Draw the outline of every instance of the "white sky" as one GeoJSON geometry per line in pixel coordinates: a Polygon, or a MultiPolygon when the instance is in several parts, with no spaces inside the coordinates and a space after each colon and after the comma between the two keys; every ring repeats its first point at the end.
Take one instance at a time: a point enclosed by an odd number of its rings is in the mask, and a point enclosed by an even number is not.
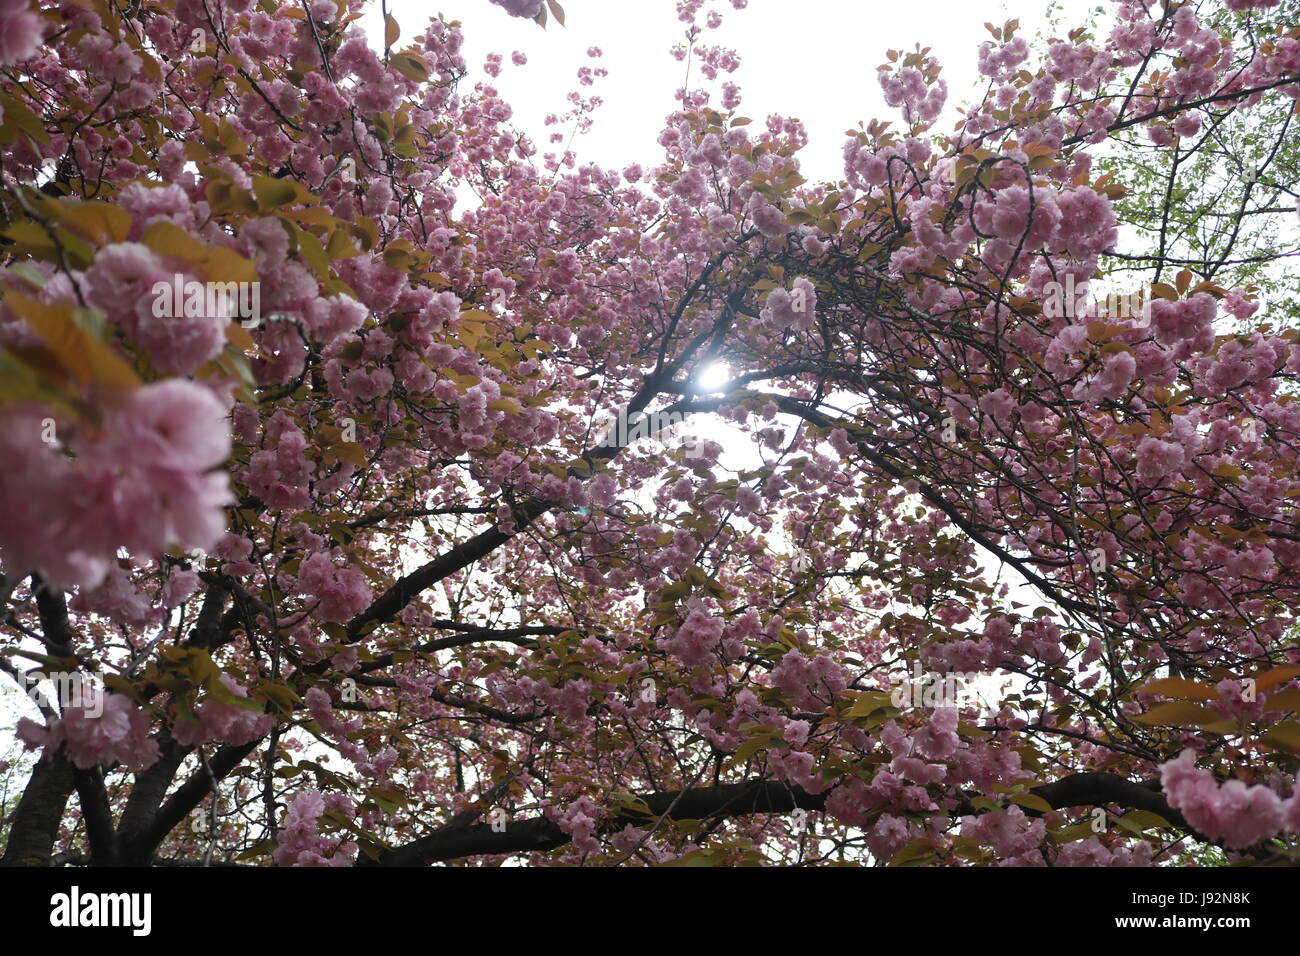
{"type": "MultiPolygon", "coordinates": [[[[807,179],[839,179],[844,132],[862,120],[896,118],[883,101],[874,73],[890,48],[911,51],[917,43],[930,47],[943,66],[949,89],[949,117],[941,126],[949,129],[957,116],[951,110],[977,86],[976,50],[989,36],[982,24],[1018,17],[1027,40],[1044,25],[1051,5],[1037,0],[890,0],[750,0],[748,8],[736,12],[726,0],[707,3],[724,15],[721,29],[705,32],[700,42],[736,49],[742,65],[735,73],[718,78],[737,83],[745,94],[740,112],[759,122],[774,112],[802,119],[811,139],[801,158],[807,179]]],[[[503,73],[492,83],[515,109],[514,123],[529,134],[542,152],[552,150],[543,121],[548,113],[564,114],[570,107],[565,95],[572,89],[604,98],[593,129],[574,143],[579,160],[619,169],[635,161],[648,167],[660,161],[662,150],[655,141],[685,75],[685,64],[671,58],[668,49],[683,41],[685,25],[676,18],[674,0],[562,0],[567,26],[550,21],[545,30],[485,0],[442,0],[442,13],[462,22],[470,81],[485,77],[481,70],[487,52],[503,54],[503,73]],[[582,66],[603,67],[610,73],[590,87],[577,87],[576,72],[582,66]],[[528,55],[527,66],[513,67],[509,57],[516,49],[528,55]],[[585,51],[598,45],[605,55],[593,61],[585,51]]],[[[390,0],[389,9],[403,30],[398,47],[423,30],[435,8],[411,0],[390,0]]],[[[1080,0],[1059,2],[1070,27],[1082,22],[1091,5],[1080,0]]],[[[381,34],[378,2],[362,21],[377,45],[381,34]]],[[[691,86],[706,83],[695,66],[691,86]]]]}

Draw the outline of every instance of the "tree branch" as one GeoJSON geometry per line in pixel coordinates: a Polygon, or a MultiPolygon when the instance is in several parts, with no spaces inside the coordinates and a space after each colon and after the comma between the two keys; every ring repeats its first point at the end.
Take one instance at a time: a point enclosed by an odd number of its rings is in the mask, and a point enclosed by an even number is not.
{"type": "MultiPolygon", "coordinates": [[[[801,788],[771,781],[751,781],[745,783],[648,794],[639,798],[650,809],[650,815],[627,808],[604,819],[599,828],[602,833],[617,830],[627,825],[640,826],[661,815],[676,821],[790,812],[796,809],[824,811],[827,793],[811,794],[801,788]]],[[[413,866],[474,856],[545,852],[568,844],[572,838],[550,819],[539,817],[507,824],[497,832],[489,825],[441,828],[429,835],[383,853],[376,863],[386,866],[413,866]]],[[[1172,825],[1202,840],[1177,810],[1170,807],[1155,782],[1135,782],[1108,772],[1088,772],[1030,789],[1058,810],[1071,807],[1113,805],[1156,813],[1172,825]]],[[[962,800],[951,816],[977,815],[982,812],[962,800]]],[[[361,859],[358,865],[376,865],[372,860],[361,859]]]]}

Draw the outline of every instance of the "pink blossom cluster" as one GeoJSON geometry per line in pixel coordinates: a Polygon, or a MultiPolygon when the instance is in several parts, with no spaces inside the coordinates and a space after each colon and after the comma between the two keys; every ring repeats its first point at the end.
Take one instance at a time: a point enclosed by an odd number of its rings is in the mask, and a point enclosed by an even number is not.
{"type": "Polygon", "coordinates": [[[43,36],[44,24],[34,8],[36,4],[28,0],[0,0],[0,66],[9,66],[28,59],[35,54],[43,36]]]}
{"type": "Polygon", "coordinates": [[[82,586],[68,602],[69,610],[78,614],[95,614],[135,633],[141,633],[162,623],[165,616],[148,595],[138,588],[139,578],[119,561],[111,563],[102,581],[93,587],[82,586]]]}
{"type": "Polygon", "coordinates": [[[225,330],[231,320],[231,311],[208,313],[209,295],[195,296],[192,301],[203,306],[197,310],[189,308],[190,302],[173,294],[163,299],[155,289],[175,289],[177,276],[181,276],[180,286],[183,291],[188,283],[203,283],[180,264],[170,265],[148,247],[138,243],[118,243],[103,248],[85,274],[86,297],[123,330],[130,340],[141,347],[159,369],[169,373],[188,374],[216,355],[225,343],[225,330]]]}
{"type": "MultiPolygon", "coordinates": [[[[918,69],[908,66],[897,70],[881,71],[876,74],[887,104],[895,108],[901,108],[910,122],[928,125],[936,120],[941,112],[947,96],[947,84],[941,79],[929,84],[924,74],[918,69]]],[[[929,63],[936,63],[931,57],[929,63]]]]}
{"type": "Polygon", "coordinates": [[[364,573],[355,567],[338,565],[328,552],[315,552],[303,558],[297,576],[298,593],[307,596],[315,605],[315,618],[323,622],[345,622],[369,605],[372,593],[364,573]]]}
{"type": "Polygon", "coordinates": [[[230,500],[226,475],[211,470],[225,463],[231,447],[224,405],[208,388],[184,380],[167,380],[134,389],[104,409],[102,430],[76,432],[65,442],[55,426],[55,442],[45,440],[56,423],[32,408],[11,408],[0,415],[0,451],[9,466],[0,472],[0,499],[25,502],[23,510],[7,508],[0,516],[0,554],[11,574],[39,569],[57,586],[95,586],[103,580],[121,547],[134,555],[153,556],[172,546],[206,549],[215,544],[225,528],[224,507],[230,500]]]}
{"type": "Polygon", "coordinates": [[[61,747],[75,766],[85,769],[97,765],[110,766],[118,763],[130,770],[143,771],[157,761],[160,755],[158,745],[150,736],[152,722],[149,714],[123,694],[107,693],[100,696],[101,707],[90,708],[101,712],[93,717],[84,706],[73,705],[65,708],[62,716],[50,719],[44,727],[27,718],[19,718],[16,733],[28,749],[44,748],[47,756],[55,754],[61,747]]]}
{"type": "MultiPolygon", "coordinates": [[[[194,712],[197,720],[178,719],[173,725],[172,736],[179,743],[186,746],[195,746],[215,741],[236,745],[250,743],[261,738],[270,731],[274,723],[274,716],[223,701],[208,694],[197,706],[194,712]]],[[[222,674],[219,679],[223,686],[235,697],[247,700],[248,691],[228,675],[222,674]]]]}
{"type": "Polygon", "coordinates": [[[688,667],[703,667],[715,660],[722,637],[724,625],[721,619],[702,610],[691,610],[683,624],[666,640],[661,642],[661,647],[688,667]]]}
{"type": "Polygon", "coordinates": [[[355,815],[355,808],[339,806],[340,802],[350,805],[350,801],[338,794],[323,795],[317,790],[307,790],[294,795],[289,802],[288,811],[277,835],[277,846],[272,856],[276,865],[300,867],[344,867],[352,865],[358,849],[356,842],[327,837],[318,832],[318,820],[328,809],[349,816],[355,815]]]}
{"type": "Polygon", "coordinates": [[[1004,810],[992,811],[973,817],[963,818],[961,833],[963,837],[989,845],[1000,858],[1009,859],[1032,853],[1043,843],[1046,836],[1046,825],[1042,818],[1029,818],[1019,806],[1012,806],[1004,810]]]}
{"type": "Polygon", "coordinates": [[[600,815],[599,807],[589,796],[583,795],[570,802],[561,809],[548,808],[548,815],[567,833],[572,837],[574,847],[579,853],[590,854],[599,852],[600,846],[596,836],[600,815]]]}
{"type": "Polygon", "coordinates": [[[309,443],[301,428],[283,411],[277,411],[265,424],[268,446],[253,453],[247,469],[240,477],[254,494],[269,508],[303,511],[311,505],[310,485],[315,471],[313,462],[307,457],[309,443]]]}
{"type": "Polygon", "coordinates": [[[1300,831],[1300,789],[1286,802],[1271,789],[1262,785],[1249,785],[1235,778],[1220,785],[1211,772],[1195,767],[1196,753],[1186,748],[1179,757],[1165,763],[1160,768],[1161,785],[1170,805],[1179,810],[1193,827],[1209,838],[1222,840],[1229,848],[1241,849],[1273,836],[1283,829],[1300,831]]]}
{"type": "Polygon", "coordinates": [[[774,333],[785,329],[808,330],[814,326],[817,301],[816,289],[810,280],[802,276],[795,279],[791,291],[777,287],[769,293],[764,307],[761,313],[761,318],[774,333]]]}

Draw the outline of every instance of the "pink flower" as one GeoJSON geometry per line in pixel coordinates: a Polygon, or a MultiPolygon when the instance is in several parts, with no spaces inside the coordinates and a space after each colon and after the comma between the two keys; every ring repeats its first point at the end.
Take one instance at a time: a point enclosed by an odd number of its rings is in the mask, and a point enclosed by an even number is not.
{"type": "Polygon", "coordinates": [[[661,646],[688,667],[703,667],[713,659],[722,636],[724,626],[722,620],[698,610],[692,610],[682,625],[671,638],[661,642],[661,646]]]}
{"type": "Polygon", "coordinates": [[[1154,479],[1165,477],[1175,479],[1186,463],[1186,453],[1181,445],[1148,436],[1137,445],[1137,472],[1140,477],[1154,479]]]}
{"type": "Polygon", "coordinates": [[[142,771],[157,761],[160,755],[156,742],[149,738],[151,722],[148,713],[138,707],[126,696],[112,693],[102,694],[94,707],[68,706],[61,717],[55,718],[44,728],[25,718],[18,720],[18,734],[30,750],[42,745],[50,755],[63,746],[68,757],[75,766],[84,769],[97,765],[109,765],[116,762],[131,770],[142,771]],[[102,711],[93,717],[88,711],[102,711]]]}
{"type": "Polygon", "coordinates": [[[806,330],[814,326],[817,297],[815,288],[809,280],[803,277],[795,279],[791,292],[779,287],[770,291],[761,314],[762,319],[774,333],[790,328],[806,330]]]}
{"type": "Polygon", "coordinates": [[[1000,190],[997,194],[987,228],[995,236],[1010,240],[1018,240],[1024,235],[1030,214],[1029,190],[1024,186],[1014,185],[1000,190]]]}
{"type": "Polygon", "coordinates": [[[1186,113],[1173,122],[1173,130],[1176,135],[1182,138],[1189,138],[1196,135],[1200,131],[1201,125],[1201,120],[1198,114],[1192,113],[1186,113]]]}
{"type": "Polygon", "coordinates": [[[120,626],[138,630],[159,623],[163,615],[153,607],[149,599],[136,588],[129,573],[115,562],[109,564],[107,573],[102,581],[94,588],[84,587],[69,601],[69,609],[79,614],[94,613],[106,618],[120,626]]]}
{"type": "Polygon", "coordinates": [[[15,64],[27,59],[35,54],[43,38],[43,21],[30,3],[5,0],[0,6],[0,66],[15,64]]]}
{"type": "Polygon", "coordinates": [[[134,464],[197,472],[204,472],[224,463],[232,450],[226,408],[209,389],[190,381],[173,379],[144,386],[133,391],[124,402],[109,409],[106,418],[107,439],[97,448],[100,453],[119,457],[134,464]]]}
{"type": "Polygon", "coordinates": [[[991,846],[999,857],[1011,857],[1033,849],[1042,843],[1046,834],[1046,826],[1041,818],[1030,820],[1019,806],[1013,806],[1003,811],[992,811],[973,818],[968,817],[963,819],[961,835],[991,846]]]}
{"type": "Polygon", "coordinates": [[[225,341],[225,330],[231,319],[231,309],[209,308],[205,294],[203,307],[191,315],[188,303],[184,312],[154,306],[138,311],[136,321],[124,323],[124,327],[132,339],[147,352],[154,363],[161,370],[177,374],[191,373],[220,353],[225,341]]]}
{"type": "Polygon", "coordinates": [[[317,619],[322,622],[345,622],[365,608],[370,603],[372,595],[365,574],[355,568],[335,566],[327,553],[317,552],[302,560],[298,574],[298,592],[318,602],[315,613],[317,619]]]}
{"type": "Polygon", "coordinates": [[[105,438],[83,452],[84,462],[71,493],[86,509],[68,516],[70,528],[99,519],[116,539],[111,548],[122,546],[134,553],[157,552],[171,544],[207,550],[217,541],[225,527],[224,507],[230,500],[227,477],[211,470],[223,463],[230,452],[230,440],[225,408],[208,389],[193,382],[170,380],[141,387],[131,392],[122,404],[110,408],[105,414],[105,438]]]}
{"type": "Polygon", "coordinates": [[[1175,347],[1185,342],[1193,350],[1204,351],[1213,346],[1214,338],[1213,322],[1218,312],[1218,302],[1207,293],[1199,293],[1186,300],[1175,302],[1157,299],[1151,303],[1151,324],[1156,340],[1162,345],[1175,347]]]}
{"type": "Polygon", "coordinates": [[[146,351],[157,368],[181,374],[189,373],[221,351],[233,304],[210,292],[208,285],[166,267],[152,250],[137,243],[118,243],[103,248],[85,274],[89,300],[120,326],[131,340],[146,351]]]}
{"type": "Polygon", "coordinates": [[[1102,370],[1091,380],[1076,387],[1074,391],[1076,397],[1092,402],[1117,399],[1121,397],[1136,376],[1136,360],[1131,352],[1118,352],[1109,356],[1104,360],[1102,370]]]}
{"type": "MultiPolygon", "coordinates": [[[[247,744],[259,739],[269,732],[274,722],[273,716],[229,702],[209,692],[195,709],[196,720],[177,719],[172,728],[172,736],[179,743],[186,746],[195,746],[214,741],[237,745],[247,744]]],[[[247,700],[247,690],[224,673],[219,679],[222,685],[233,697],[247,700]]]]}
{"type": "Polygon", "coordinates": [[[244,479],[252,492],[268,507],[284,509],[304,509],[310,506],[311,500],[308,488],[314,473],[314,467],[304,454],[307,448],[306,436],[287,418],[276,415],[268,422],[267,433],[275,446],[253,453],[244,479]]]}
{"type": "Polygon", "coordinates": [[[152,300],[152,290],[156,282],[170,282],[174,276],[151,249],[138,243],[117,243],[103,248],[85,273],[87,297],[91,303],[99,307],[113,320],[118,322],[129,321],[136,315],[137,305],[145,306],[146,311],[152,300]]]}
{"type": "Polygon", "coordinates": [[[134,343],[144,349],[156,366],[166,372],[189,373],[221,351],[234,303],[208,291],[210,286],[167,268],[152,250],[133,241],[104,247],[86,272],[87,298],[121,328],[134,343]]]}
{"type": "Polygon", "coordinates": [[[77,457],[63,455],[41,440],[43,426],[40,413],[0,415],[0,451],[10,467],[0,470],[0,498],[24,502],[24,509],[8,508],[0,518],[0,544],[7,569],[15,573],[39,568],[57,586],[97,587],[122,547],[132,554],[155,554],[172,546],[208,549],[225,529],[224,507],[230,500],[227,477],[211,470],[224,462],[230,447],[224,408],[210,391],[190,381],[164,381],[130,391],[119,403],[105,405],[103,433],[72,444],[77,457]]]}
{"type": "Polygon", "coordinates": [[[339,337],[353,333],[360,328],[367,315],[367,309],[363,304],[348,296],[340,294],[330,298],[313,300],[303,319],[312,338],[323,344],[329,344],[339,337]]]}
{"type": "MultiPolygon", "coordinates": [[[[166,221],[186,229],[193,228],[193,209],[186,191],[174,182],[165,184],[136,182],[127,186],[114,201],[132,215],[131,238],[137,238],[153,222],[166,221]]],[[[277,224],[277,228],[284,229],[277,224]]]]}
{"type": "Polygon", "coordinates": [[[572,837],[574,847],[582,854],[598,853],[600,846],[595,836],[599,815],[599,809],[594,801],[588,796],[584,795],[573,801],[561,811],[550,810],[548,813],[562,829],[572,837]]]}
{"type": "Polygon", "coordinates": [[[1057,230],[1057,241],[1063,250],[1077,259],[1111,250],[1118,238],[1117,220],[1108,199],[1089,187],[1079,187],[1060,194],[1057,203],[1061,218],[1057,230]]]}
{"type": "MultiPolygon", "coordinates": [[[[291,799],[286,817],[277,835],[277,847],[273,854],[274,863],[281,866],[310,867],[336,867],[351,866],[358,849],[356,842],[327,838],[318,833],[318,819],[327,811],[327,800],[318,791],[310,790],[296,795],[291,799]]],[[[356,813],[350,802],[339,795],[331,795],[330,802],[336,805],[328,808],[349,817],[356,813]]]]}
{"type": "Polygon", "coordinates": [[[957,732],[959,714],[954,707],[937,708],[931,716],[929,724],[917,731],[913,739],[916,752],[930,760],[942,760],[952,755],[958,748],[961,742],[957,732]]]}
{"type": "Polygon", "coordinates": [[[888,861],[911,840],[913,825],[902,817],[887,813],[880,816],[867,837],[867,844],[872,854],[877,860],[888,861]]]}
{"type": "Polygon", "coordinates": [[[1161,784],[1170,805],[1179,810],[1191,825],[1208,837],[1222,840],[1230,848],[1243,848],[1274,835],[1282,829],[1285,821],[1282,801],[1272,790],[1263,786],[1249,786],[1239,780],[1231,780],[1220,787],[1210,772],[1195,767],[1195,752],[1186,748],[1179,757],[1162,765],[1160,769],[1161,784]]]}
{"type": "Polygon", "coordinates": [[[162,605],[166,608],[174,608],[183,603],[197,591],[200,581],[198,574],[192,570],[176,570],[171,573],[163,587],[162,598],[162,605]]]}
{"type": "Polygon", "coordinates": [[[785,214],[776,206],[763,200],[756,195],[751,203],[750,211],[755,226],[764,236],[775,239],[784,237],[789,230],[785,214]]]}
{"type": "Polygon", "coordinates": [[[46,577],[62,586],[80,583],[96,584],[105,574],[112,555],[86,549],[86,542],[61,542],[51,534],[51,524],[57,517],[64,489],[72,473],[72,461],[41,438],[46,434],[43,411],[30,409],[7,409],[0,413],[0,458],[6,465],[0,469],[0,501],[12,504],[0,509],[0,557],[8,574],[17,576],[33,569],[40,569],[46,577]]]}
{"type": "Polygon", "coordinates": [[[981,412],[989,416],[1003,429],[1007,429],[1010,425],[1010,416],[1017,404],[1006,388],[1002,387],[981,397],[978,403],[981,412]]]}
{"type": "Polygon", "coordinates": [[[250,220],[242,225],[239,233],[247,254],[253,258],[261,265],[274,266],[284,262],[289,253],[289,235],[282,220],[267,217],[250,220]]]}

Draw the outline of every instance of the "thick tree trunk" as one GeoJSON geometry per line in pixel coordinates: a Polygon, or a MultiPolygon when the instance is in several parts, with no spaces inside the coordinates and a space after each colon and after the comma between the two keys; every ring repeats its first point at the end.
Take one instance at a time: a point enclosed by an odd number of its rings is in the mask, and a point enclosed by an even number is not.
{"type": "Polygon", "coordinates": [[[74,769],[60,753],[51,759],[43,759],[37,763],[15,812],[4,856],[0,860],[0,866],[51,866],[53,847],[68,798],[74,788],[74,769]]]}

